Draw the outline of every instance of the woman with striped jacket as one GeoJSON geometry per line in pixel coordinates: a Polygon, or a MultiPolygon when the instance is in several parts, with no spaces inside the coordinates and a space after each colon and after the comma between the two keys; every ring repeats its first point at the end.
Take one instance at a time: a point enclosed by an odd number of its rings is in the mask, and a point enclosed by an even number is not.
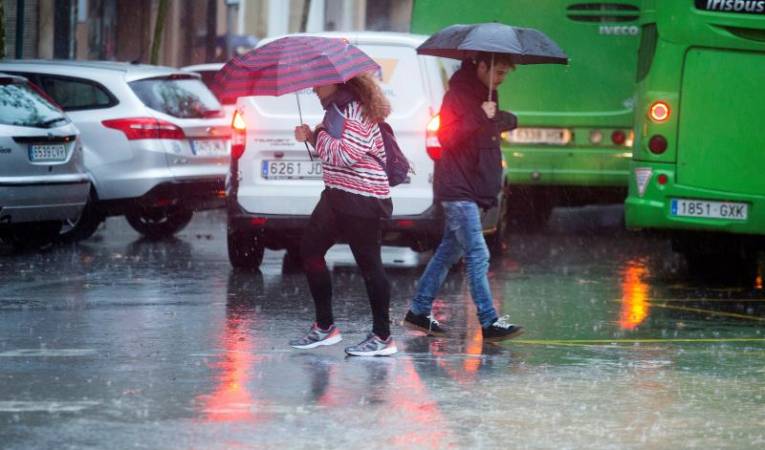
{"type": "Polygon", "coordinates": [[[389,318],[390,286],[381,261],[381,219],[390,217],[392,209],[388,179],[384,169],[385,155],[382,136],[378,124],[390,113],[390,105],[373,76],[368,73],[354,77],[346,83],[313,87],[326,112],[324,119],[314,130],[304,124],[295,128],[295,140],[312,144],[321,159],[325,188],[310,218],[301,242],[301,253],[303,266],[315,305],[316,321],[304,337],[289,342],[293,348],[308,349],[340,342],[343,338],[333,319],[331,277],[326,265],[325,256],[330,247],[340,240],[348,243],[365,281],[373,318],[372,332],[360,344],[345,348],[346,354],[361,356],[378,356],[395,354],[397,349],[390,334],[389,318]]]}

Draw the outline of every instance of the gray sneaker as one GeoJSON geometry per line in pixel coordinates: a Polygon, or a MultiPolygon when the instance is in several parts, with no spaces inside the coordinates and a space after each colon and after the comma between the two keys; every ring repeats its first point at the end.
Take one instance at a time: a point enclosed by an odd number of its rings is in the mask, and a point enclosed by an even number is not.
{"type": "Polygon", "coordinates": [[[373,333],[369,333],[366,339],[357,345],[351,346],[346,348],[345,351],[348,355],[355,356],[388,356],[397,353],[397,348],[393,339],[390,335],[387,340],[383,340],[373,333]]]}
{"type": "Polygon", "coordinates": [[[301,349],[311,349],[320,346],[326,346],[335,344],[343,340],[338,328],[333,323],[328,330],[323,330],[315,323],[314,323],[308,333],[303,337],[289,341],[289,345],[294,348],[301,349]]]}

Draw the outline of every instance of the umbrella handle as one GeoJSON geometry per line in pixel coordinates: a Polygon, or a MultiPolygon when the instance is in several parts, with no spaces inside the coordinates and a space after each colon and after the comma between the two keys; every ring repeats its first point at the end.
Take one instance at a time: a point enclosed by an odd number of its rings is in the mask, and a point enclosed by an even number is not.
{"type": "MultiPolygon", "coordinates": [[[[299,125],[302,125],[303,123],[302,111],[299,97],[298,92],[295,93],[296,97],[297,104],[299,115],[299,125]]],[[[309,156],[310,160],[313,161],[312,153],[311,152],[306,141],[304,143],[309,156]]]]}
{"type": "Polygon", "coordinates": [[[493,77],[494,57],[494,53],[492,51],[491,55],[490,76],[490,80],[488,96],[488,101],[490,102],[492,101],[492,97],[493,77]]]}

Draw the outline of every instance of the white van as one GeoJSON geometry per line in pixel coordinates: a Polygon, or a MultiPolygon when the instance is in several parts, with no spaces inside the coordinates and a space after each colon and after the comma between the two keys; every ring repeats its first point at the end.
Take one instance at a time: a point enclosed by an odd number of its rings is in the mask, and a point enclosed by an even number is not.
{"type": "MultiPolygon", "coordinates": [[[[241,268],[257,268],[261,263],[264,249],[288,249],[288,258],[298,261],[300,236],[323,189],[321,162],[315,155],[312,161],[304,145],[295,141],[293,131],[299,123],[297,100],[299,96],[304,122],[312,126],[321,122],[324,112],[319,101],[311,89],[278,97],[239,97],[233,123],[231,175],[228,190],[228,251],[231,265],[241,268]]],[[[459,66],[459,61],[417,55],[415,49],[428,37],[401,33],[359,32],[355,33],[321,33],[320,36],[344,38],[372,57],[381,67],[379,78],[382,88],[392,105],[392,113],[387,120],[394,130],[400,147],[409,160],[414,171],[406,182],[392,188],[393,216],[384,223],[383,240],[384,245],[406,246],[418,251],[431,250],[439,243],[443,225],[440,211],[433,199],[434,159],[439,158],[441,149],[435,134],[438,124],[437,114],[450,76],[459,66]]],[[[489,247],[501,248],[499,212],[496,208],[487,213],[484,219],[485,234],[499,237],[489,247]]]]}

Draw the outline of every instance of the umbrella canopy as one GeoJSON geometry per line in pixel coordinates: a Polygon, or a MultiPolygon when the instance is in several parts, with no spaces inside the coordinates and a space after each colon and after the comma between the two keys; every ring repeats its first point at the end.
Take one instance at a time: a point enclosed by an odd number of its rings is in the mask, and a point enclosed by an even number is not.
{"type": "Polygon", "coordinates": [[[567,64],[568,58],[558,45],[543,33],[535,29],[515,27],[499,23],[483,23],[470,25],[459,24],[446,27],[433,35],[417,48],[417,53],[456,59],[467,59],[474,58],[478,52],[509,54],[514,64],[544,64],[548,63],[567,64]]]}
{"type": "Polygon", "coordinates": [[[273,41],[261,47],[234,58],[224,65],[216,75],[213,90],[223,100],[234,100],[241,96],[277,96],[298,91],[309,87],[342,83],[364,72],[379,70],[379,66],[366,54],[343,39],[312,36],[288,36],[273,41]]]}

